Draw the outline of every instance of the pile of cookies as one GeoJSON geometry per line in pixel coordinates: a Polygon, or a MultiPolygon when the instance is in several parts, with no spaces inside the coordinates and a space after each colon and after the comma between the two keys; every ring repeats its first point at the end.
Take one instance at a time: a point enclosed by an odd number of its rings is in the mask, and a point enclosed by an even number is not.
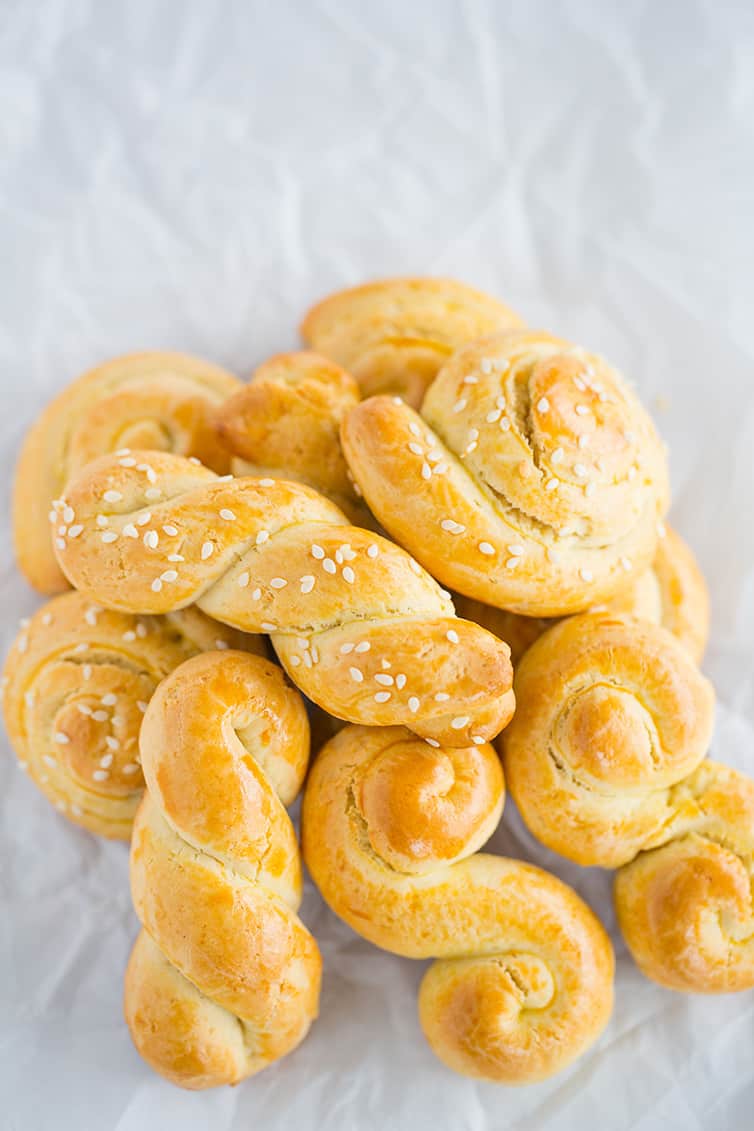
{"type": "Polygon", "coordinates": [[[612,1013],[614,957],[603,925],[573,890],[540,867],[480,851],[501,820],[506,782],[533,836],[571,861],[614,869],[617,918],[630,952],[646,976],[677,991],[720,992],[754,987],[754,781],[707,758],[715,693],[699,669],[708,631],[707,589],[689,548],[663,521],[670,502],[666,452],[646,411],[613,366],[588,350],[535,330],[493,298],[451,280],[386,280],[331,295],[307,314],[301,330],[308,349],[271,358],[244,384],[218,367],[180,354],[147,352],[113,360],[72,383],[42,414],[24,441],[14,489],[14,537],[19,568],[33,587],[52,598],[22,627],[4,666],[4,719],[20,763],[61,814],[95,834],[131,840],[131,892],[141,927],[125,973],[125,1014],[135,1045],[157,1072],[189,1089],[237,1082],[293,1050],[317,1016],[322,963],[316,942],[299,917],[302,855],[323,898],[360,936],[398,955],[435,960],[421,981],[418,1015],[431,1048],[452,1070],[501,1083],[531,1083],[561,1070],[594,1044],[612,1013]],[[302,854],[286,809],[303,787],[302,854]]]}

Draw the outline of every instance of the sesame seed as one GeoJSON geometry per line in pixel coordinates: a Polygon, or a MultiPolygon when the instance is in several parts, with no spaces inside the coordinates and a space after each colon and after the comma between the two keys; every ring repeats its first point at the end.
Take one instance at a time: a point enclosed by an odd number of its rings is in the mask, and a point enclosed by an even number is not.
{"type": "Polygon", "coordinates": [[[71,506],[66,504],[63,508],[62,512],[63,520],[67,525],[73,522],[75,516],[75,512],[71,506]]]}
{"type": "Polygon", "coordinates": [[[96,516],[96,522],[99,527],[106,527],[109,525],[109,521],[107,517],[101,514],[96,516]]]}
{"type": "Polygon", "coordinates": [[[201,560],[205,560],[209,558],[213,553],[215,548],[213,543],[209,541],[205,541],[201,548],[201,560]]]}
{"type": "Polygon", "coordinates": [[[455,535],[463,533],[465,530],[465,526],[449,518],[447,519],[443,519],[440,524],[442,529],[447,532],[455,535]]]}
{"type": "Polygon", "coordinates": [[[87,623],[92,626],[96,625],[97,616],[101,609],[99,606],[91,606],[84,612],[84,618],[87,623]]]}
{"type": "Polygon", "coordinates": [[[467,399],[462,397],[455,403],[452,409],[453,413],[457,414],[461,412],[466,408],[467,404],[467,399]]]}
{"type": "Polygon", "coordinates": [[[390,700],[391,696],[391,692],[386,691],[382,691],[374,694],[374,701],[380,704],[385,703],[390,700]]]}
{"type": "Polygon", "coordinates": [[[82,533],[83,529],[83,524],[74,524],[69,527],[68,532],[68,538],[76,538],[82,533]]]}
{"type": "Polygon", "coordinates": [[[157,549],[159,542],[159,536],[155,530],[150,530],[144,533],[143,539],[144,545],[151,549],[157,549]]]}
{"type": "Polygon", "coordinates": [[[169,524],[162,527],[163,532],[169,536],[175,536],[178,534],[178,530],[173,524],[169,524]]]}
{"type": "Polygon", "coordinates": [[[101,541],[106,544],[116,541],[118,536],[116,532],[112,531],[106,531],[101,534],[101,541]]]}
{"type": "Polygon", "coordinates": [[[582,416],[588,415],[590,411],[589,407],[582,404],[580,404],[575,407],[575,411],[577,415],[582,416]]]}
{"type": "Polygon", "coordinates": [[[381,666],[383,670],[387,670],[391,669],[392,665],[390,661],[382,657],[381,661],[381,666]]]}
{"type": "Polygon", "coordinates": [[[274,479],[266,477],[259,480],[260,485],[263,487],[270,487],[274,486],[274,479]]]}
{"type": "Polygon", "coordinates": [[[160,576],[163,582],[173,582],[177,580],[178,574],[176,570],[170,569],[163,572],[160,576]]]}
{"type": "Polygon", "coordinates": [[[103,769],[99,769],[93,772],[92,776],[95,781],[103,781],[108,779],[110,775],[108,770],[103,769]]]}
{"type": "Polygon", "coordinates": [[[379,549],[377,545],[373,543],[368,547],[367,552],[368,557],[373,559],[377,557],[379,552],[379,549]]]}
{"type": "Polygon", "coordinates": [[[340,655],[348,655],[353,651],[354,647],[354,642],[347,642],[340,646],[340,655]]]}
{"type": "Polygon", "coordinates": [[[136,460],[131,457],[125,457],[119,460],[119,464],[124,467],[129,468],[136,466],[136,460]]]}
{"type": "Polygon", "coordinates": [[[127,775],[131,775],[139,771],[139,765],[136,763],[129,763],[122,767],[122,772],[127,775]]]}
{"type": "Polygon", "coordinates": [[[430,738],[425,738],[424,741],[429,745],[434,748],[440,748],[440,742],[434,739],[430,738]]]}
{"type": "Polygon", "coordinates": [[[417,437],[421,437],[421,430],[419,426],[416,422],[412,420],[409,423],[408,427],[411,434],[417,437]]]}
{"type": "Polygon", "coordinates": [[[557,477],[551,477],[544,486],[547,491],[553,491],[558,489],[560,482],[557,477]]]}
{"type": "Polygon", "coordinates": [[[115,503],[121,501],[123,497],[122,493],[116,490],[106,490],[103,495],[104,502],[115,503]]]}
{"type": "Polygon", "coordinates": [[[122,634],[122,639],[127,642],[133,642],[136,638],[136,633],[132,630],[128,630],[122,634]]]}
{"type": "Polygon", "coordinates": [[[82,667],[82,673],[84,680],[90,680],[92,672],[92,668],[90,664],[84,664],[82,667]]]}
{"type": "Polygon", "coordinates": [[[356,653],[365,653],[371,650],[371,645],[369,641],[363,641],[356,645],[355,650],[356,653]]]}
{"type": "Polygon", "coordinates": [[[475,745],[481,745],[485,743],[485,739],[479,735],[472,735],[472,743],[475,745]]]}
{"type": "Polygon", "coordinates": [[[137,706],[141,713],[145,713],[148,705],[147,701],[139,700],[137,702],[137,706]]]}
{"type": "Polygon", "coordinates": [[[500,418],[502,414],[502,410],[498,408],[491,411],[486,415],[485,419],[487,423],[496,423],[500,418]]]}
{"type": "Polygon", "coordinates": [[[473,375],[469,375],[463,378],[463,384],[473,385],[478,383],[478,378],[473,375]]]}
{"type": "Polygon", "coordinates": [[[227,508],[222,508],[219,513],[221,518],[227,521],[234,521],[236,517],[235,513],[231,509],[227,508]]]}
{"type": "Polygon", "coordinates": [[[510,421],[507,416],[503,416],[500,421],[500,429],[506,433],[510,429],[510,421]]]}
{"type": "Polygon", "coordinates": [[[490,556],[495,554],[495,549],[489,542],[483,541],[478,544],[478,548],[481,553],[485,555],[490,556]]]}
{"type": "Polygon", "coordinates": [[[349,566],[344,566],[342,573],[344,579],[347,583],[352,584],[355,582],[355,574],[353,569],[349,566]]]}
{"type": "Polygon", "coordinates": [[[374,675],[375,681],[384,686],[394,686],[394,680],[392,676],[388,674],[384,673],[378,673],[374,675]]]}
{"type": "Polygon", "coordinates": [[[49,767],[53,768],[57,766],[57,761],[53,756],[46,754],[42,755],[42,759],[49,767]]]}
{"type": "Polygon", "coordinates": [[[131,538],[139,538],[138,532],[134,524],[128,522],[123,528],[122,532],[124,536],[131,538]]]}
{"type": "Polygon", "coordinates": [[[416,713],[418,711],[420,704],[420,700],[415,696],[411,696],[408,700],[408,705],[409,709],[412,713],[416,713]]]}
{"type": "Polygon", "coordinates": [[[159,488],[155,487],[150,487],[144,491],[145,498],[152,501],[160,498],[162,492],[159,488]]]}
{"type": "Polygon", "coordinates": [[[228,650],[229,644],[224,640],[219,638],[214,641],[215,647],[219,650],[228,650]]]}
{"type": "Polygon", "coordinates": [[[291,666],[296,667],[300,666],[301,661],[299,656],[293,655],[290,659],[291,666]]]}
{"type": "Polygon", "coordinates": [[[512,556],[506,560],[505,564],[506,568],[510,569],[514,569],[520,564],[521,560],[520,556],[512,556]]]}
{"type": "Polygon", "coordinates": [[[67,527],[66,525],[62,525],[58,527],[58,534],[63,535],[63,537],[66,533],[67,531],[67,527]]]}
{"type": "Polygon", "coordinates": [[[588,474],[588,469],[584,464],[580,463],[575,463],[573,469],[576,476],[580,478],[585,478],[588,474]]]}
{"type": "Polygon", "coordinates": [[[596,485],[592,480],[586,484],[585,489],[585,494],[587,497],[591,497],[595,494],[596,490],[596,485]]]}
{"type": "Polygon", "coordinates": [[[283,589],[288,584],[287,580],[281,577],[276,577],[271,579],[270,586],[274,589],[283,589]]]}
{"type": "Polygon", "coordinates": [[[277,626],[270,622],[261,622],[261,626],[264,631],[271,632],[277,630],[277,626]]]}
{"type": "Polygon", "coordinates": [[[261,597],[262,592],[260,587],[256,587],[253,591],[251,596],[253,601],[258,601],[261,597]]]}
{"type": "Polygon", "coordinates": [[[407,681],[406,675],[402,673],[396,675],[395,680],[395,684],[398,690],[402,690],[405,686],[407,681]]]}
{"type": "Polygon", "coordinates": [[[483,374],[488,375],[492,372],[493,366],[491,359],[485,357],[481,359],[480,367],[483,374]]]}
{"type": "Polygon", "coordinates": [[[144,512],[136,518],[136,524],[139,526],[143,526],[148,524],[151,520],[152,516],[150,511],[144,512]]]}
{"type": "Polygon", "coordinates": [[[540,399],[537,404],[537,410],[541,413],[545,413],[549,411],[550,406],[549,402],[547,398],[543,396],[540,399]]]}
{"type": "Polygon", "coordinates": [[[593,580],[593,575],[592,571],[584,567],[582,567],[579,571],[581,579],[588,583],[593,580]]]}
{"type": "Polygon", "coordinates": [[[468,434],[468,441],[472,442],[477,440],[479,436],[479,430],[476,428],[470,428],[468,434]]]}
{"type": "Polygon", "coordinates": [[[315,585],[315,577],[312,575],[303,575],[300,580],[300,589],[301,593],[306,594],[310,593],[313,589],[315,585]]]}
{"type": "Polygon", "coordinates": [[[54,733],[54,741],[58,744],[64,745],[69,743],[70,739],[68,735],[59,731],[54,733]]]}
{"type": "Polygon", "coordinates": [[[520,556],[524,554],[524,547],[519,544],[512,544],[507,546],[509,553],[514,556],[520,556]]]}
{"type": "Polygon", "coordinates": [[[432,475],[432,470],[428,462],[424,461],[422,465],[421,475],[424,480],[429,480],[432,475]]]}
{"type": "Polygon", "coordinates": [[[56,547],[61,550],[66,549],[66,544],[65,540],[61,537],[57,537],[55,540],[56,547]]]}
{"type": "Polygon", "coordinates": [[[469,716],[456,716],[451,722],[451,729],[459,730],[468,725],[470,718],[469,716]]]}
{"type": "MultiPolygon", "coordinates": [[[[427,453],[426,459],[431,463],[437,463],[442,459],[442,454],[438,449],[433,449],[427,453]]],[[[438,469],[434,468],[435,472],[438,469]]]]}
{"type": "Polygon", "coordinates": [[[414,441],[408,443],[408,449],[414,454],[419,455],[423,455],[423,450],[422,446],[414,441]]]}
{"type": "Polygon", "coordinates": [[[445,702],[450,699],[450,695],[445,692],[437,692],[434,697],[436,702],[445,702]]]}
{"type": "Polygon", "coordinates": [[[320,545],[316,544],[312,544],[311,551],[313,557],[318,560],[321,560],[325,558],[325,551],[320,545]]]}
{"type": "Polygon", "coordinates": [[[330,574],[335,574],[337,568],[335,562],[329,558],[325,558],[322,563],[324,571],[330,574]]]}
{"type": "Polygon", "coordinates": [[[356,682],[362,682],[364,677],[360,669],[353,667],[349,667],[349,673],[352,680],[356,682]]]}
{"type": "Polygon", "coordinates": [[[184,556],[179,554],[169,554],[167,558],[168,562],[177,563],[185,561],[184,556]]]}
{"type": "Polygon", "coordinates": [[[105,742],[110,750],[118,750],[120,747],[120,743],[117,738],[110,735],[106,735],[105,738],[105,742]]]}
{"type": "Polygon", "coordinates": [[[157,578],[152,581],[151,586],[152,591],[156,593],[160,592],[162,588],[162,580],[159,578],[157,578]]]}
{"type": "Polygon", "coordinates": [[[336,549],[334,557],[337,564],[342,565],[344,560],[342,551],[339,547],[338,549],[336,549]]]}
{"type": "Polygon", "coordinates": [[[459,638],[458,633],[453,629],[449,629],[446,634],[446,637],[448,641],[454,644],[459,644],[459,638]]]}
{"type": "Polygon", "coordinates": [[[248,586],[250,578],[249,571],[244,571],[238,576],[237,583],[240,588],[244,588],[248,586]]]}
{"type": "Polygon", "coordinates": [[[562,461],[564,454],[563,448],[558,446],[552,453],[551,458],[551,462],[554,464],[560,463],[562,461]]]}
{"type": "Polygon", "coordinates": [[[114,693],[107,693],[101,697],[100,701],[102,706],[114,706],[117,702],[117,695],[114,693]]]}

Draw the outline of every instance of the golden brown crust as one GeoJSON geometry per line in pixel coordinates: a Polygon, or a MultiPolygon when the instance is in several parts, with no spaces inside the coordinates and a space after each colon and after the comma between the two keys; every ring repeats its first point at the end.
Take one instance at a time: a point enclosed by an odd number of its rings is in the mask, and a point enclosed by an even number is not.
{"type": "Polygon", "coordinates": [[[727,992],[754,988],[754,914],[752,906],[752,886],[754,882],[754,781],[739,772],[707,760],[691,775],[668,792],[668,822],[656,840],[656,846],[644,851],[617,873],[615,881],[615,902],[619,925],[634,959],[646,976],[671,989],[702,993],[727,992]]]}
{"type": "Polygon", "coordinates": [[[61,813],[88,830],[111,838],[128,839],[144,784],[138,752],[138,736],[144,711],[159,681],[190,656],[210,648],[244,648],[264,654],[264,638],[245,635],[221,625],[192,608],[158,617],[107,611],[79,593],[71,592],[50,601],[23,625],[5,661],[3,703],[6,728],[22,767],[61,813]]]}
{"type": "Polygon", "coordinates": [[[128,446],[171,450],[187,456],[196,456],[222,474],[228,467],[228,457],[215,435],[214,413],[219,405],[241,385],[237,378],[214,364],[179,353],[152,351],[118,357],[84,374],[62,391],[44,410],[28,432],[18,460],[13,495],[13,530],[18,566],[32,586],[44,593],[51,594],[67,589],[67,582],[57,565],[51,546],[48,514],[52,500],[60,495],[70,475],[96,456],[128,446]]]}
{"type": "Polygon", "coordinates": [[[301,887],[300,860],[294,831],[281,801],[292,801],[304,780],[309,750],[309,732],[303,701],[271,662],[237,651],[205,653],[185,662],[162,682],[147,708],[139,740],[147,791],[136,817],[131,853],[131,890],[143,929],[127,969],[124,1009],[135,1045],[156,1071],[182,1087],[203,1088],[236,1081],[261,1069],[293,1049],[303,1039],[316,1015],[322,964],[315,941],[296,915],[301,887]]]}
{"type": "MultiPolygon", "coordinates": [[[[709,599],[705,581],[691,550],[675,531],[664,526],[651,568],[634,578],[630,585],[608,601],[589,610],[595,612],[612,612],[641,618],[663,626],[671,632],[687,650],[696,663],[701,662],[706,646],[709,624],[709,599]]],[[[482,625],[509,644],[512,663],[516,666],[524,653],[540,635],[555,623],[552,619],[524,617],[501,609],[497,609],[458,594],[453,600],[458,615],[482,625]]]]}
{"type": "Polygon", "coordinates": [[[529,829],[547,846],[581,864],[615,867],[631,859],[656,836],[668,818],[668,790],[694,770],[706,754],[712,730],[715,692],[671,633],[644,621],[614,614],[588,614],[567,619],[549,629],[528,649],[516,670],[517,713],[502,742],[509,788],[529,829]]]}
{"type": "Polygon", "coordinates": [[[389,951],[410,957],[439,959],[424,976],[419,997],[420,1022],[435,1053],[449,1066],[467,1075],[505,1083],[523,1083],[545,1078],[567,1065],[595,1040],[608,1020],[612,1004],[613,953],[607,935],[595,917],[572,890],[552,876],[530,865],[477,852],[496,826],[503,804],[503,778],[493,750],[488,745],[459,750],[427,747],[403,728],[372,728],[348,726],[323,748],[310,771],[302,811],[302,842],[305,860],[328,906],[362,936],[389,951]]]}
{"type": "Polygon", "coordinates": [[[449,596],[400,548],[377,535],[347,524],[336,506],[302,484],[269,479],[219,479],[210,471],[179,457],[162,453],[133,453],[127,457],[102,457],[73,479],[59,508],[71,508],[75,533],[55,539],[59,562],[76,587],[109,607],[162,613],[194,602],[208,615],[242,630],[270,632],[274,647],[289,674],[311,700],[342,719],[378,725],[403,724],[425,737],[461,746],[491,738],[506,724],[513,711],[512,674],[507,646],[477,625],[456,618],[449,596]]]}
{"type": "Polygon", "coordinates": [[[498,300],[455,280],[439,278],[408,277],[380,280],[334,293],[314,306],[307,314],[301,326],[302,339],[315,350],[347,368],[359,382],[364,396],[387,392],[401,394],[411,405],[418,406],[427,388],[449,356],[462,345],[485,335],[522,326],[522,320],[498,300]]]}
{"type": "Polygon", "coordinates": [[[269,476],[296,480],[316,489],[336,503],[355,525],[374,527],[374,520],[354,488],[340,445],[339,428],[344,415],[359,402],[359,386],[342,367],[314,353],[300,351],[272,357],[255,371],[250,382],[224,404],[218,413],[217,426],[221,441],[234,457],[233,470],[236,475],[269,476]]]}
{"type": "Polygon", "coordinates": [[[394,397],[375,397],[361,403],[347,415],[340,433],[347,462],[373,513],[399,543],[406,546],[445,585],[488,604],[531,616],[555,616],[578,611],[614,596],[651,563],[656,547],[658,522],[668,505],[667,459],[649,418],[613,368],[594,355],[541,332],[516,331],[479,341],[458,351],[442,370],[426,394],[420,416],[394,397]]]}

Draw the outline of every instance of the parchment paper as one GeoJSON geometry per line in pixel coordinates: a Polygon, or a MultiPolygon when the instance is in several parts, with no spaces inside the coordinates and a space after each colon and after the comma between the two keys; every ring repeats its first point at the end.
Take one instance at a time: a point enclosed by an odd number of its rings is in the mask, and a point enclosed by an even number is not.
{"type": "MultiPolygon", "coordinates": [[[[340,2],[236,3],[69,0],[0,1],[0,351],[3,524],[15,453],[25,428],[50,396],[85,368],[121,351],[166,346],[204,354],[244,374],[271,352],[296,344],[295,324],[311,301],[337,287],[389,273],[448,273],[494,292],[537,324],[601,351],[638,384],[671,448],[675,523],[693,545],[712,584],[713,632],[705,667],[720,693],[713,755],[754,773],[754,521],[754,395],[752,382],[754,27],[750,5],[711,1],[647,3],[340,2]]],[[[639,976],[614,930],[608,874],[571,867],[542,849],[524,832],[511,803],[491,847],[543,863],[574,884],[613,930],[619,959],[615,1018],[596,1050],[549,1084],[514,1090],[466,1081],[443,1068],[420,1037],[415,997],[423,965],[379,953],[334,919],[310,887],[302,913],[324,951],[322,1014],[306,1043],[286,1061],[236,1089],[185,1095],[157,1078],[135,1055],[121,1016],[122,971],[136,927],[128,896],[126,850],[78,832],[51,809],[17,768],[6,742],[1,757],[0,1126],[13,1130],[171,1131],[402,1129],[734,1129],[751,1127],[754,1102],[754,994],[697,999],[662,991],[639,976]]],[[[15,572],[8,538],[0,559],[2,642],[7,648],[19,618],[39,603],[15,572]]]]}

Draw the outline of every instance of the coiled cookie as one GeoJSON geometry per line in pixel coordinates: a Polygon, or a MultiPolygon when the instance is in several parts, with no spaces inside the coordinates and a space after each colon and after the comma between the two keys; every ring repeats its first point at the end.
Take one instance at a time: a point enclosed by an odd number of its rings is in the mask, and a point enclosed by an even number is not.
{"type": "Polygon", "coordinates": [[[540,332],[514,331],[476,342],[459,350],[442,369],[426,394],[420,416],[399,400],[382,396],[363,401],[347,415],[340,432],[346,459],[370,509],[391,535],[445,585],[481,602],[530,616],[560,616],[611,598],[651,565],[656,549],[659,522],[668,505],[667,457],[650,420],[631,391],[607,362],[569,343],[540,332]]]}
{"type": "Polygon", "coordinates": [[[419,406],[426,390],[450,355],[462,345],[485,335],[522,326],[522,320],[508,308],[494,298],[454,280],[417,277],[381,280],[341,291],[327,297],[309,311],[301,326],[302,337],[311,348],[342,365],[357,379],[364,396],[387,392],[401,394],[410,405],[419,406]]]}
{"type": "Polygon", "coordinates": [[[178,353],[154,351],[121,356],[93,369],[65,388],[45,409],[27,433],[17,464],[13,495],[13,535],[19,568],[31,584],[46,595],[67,589],[67,581],[59,569],[52,549],[48,516],[52,501],[60,495],[70,475],[96,456],[128,446],[172,451],[197,458],[222,474],[229,466],[228,456],[216,437],[214,414],[218,406],[241,386],[237,378],[211,363],[178,353]]]}
{"type": "Polygon", "coordinates": [[[138,616],[106,610],[77,592],[66,593],[50,601],[23,625],[5,661],[3,707],[7,731],[20,763],[51,802],[66,817],[90,831],[112,838],[128,839],[144,785],[138,750],[138,736],[143,714],[158,683],[184,660],[203,650],[232,647],[264,652],[264,639],[236,632],[191,608],[161,616],[138,616]]]}
{"type": "Polygon", "coordinates": [[[607,1022],[612,1008],[613,952],[604,928],[571,888],[535,866],[478,852],[497,824],[503,806],[503,778],[497,756],[489,744],[467,749],[431,748],[403,728],[347,727],[326,745],[315,760],[307,783],[302,812],[302,844],[306,863],[327,904],[359,934],[384,949],[409,957],[439,959],[425,974],[419,994],[420,1021],[433,1051],[455,1071],[501,1083],[524,1083],[545,1078],[565,1067],[592,1044],[607,1022]]]}

